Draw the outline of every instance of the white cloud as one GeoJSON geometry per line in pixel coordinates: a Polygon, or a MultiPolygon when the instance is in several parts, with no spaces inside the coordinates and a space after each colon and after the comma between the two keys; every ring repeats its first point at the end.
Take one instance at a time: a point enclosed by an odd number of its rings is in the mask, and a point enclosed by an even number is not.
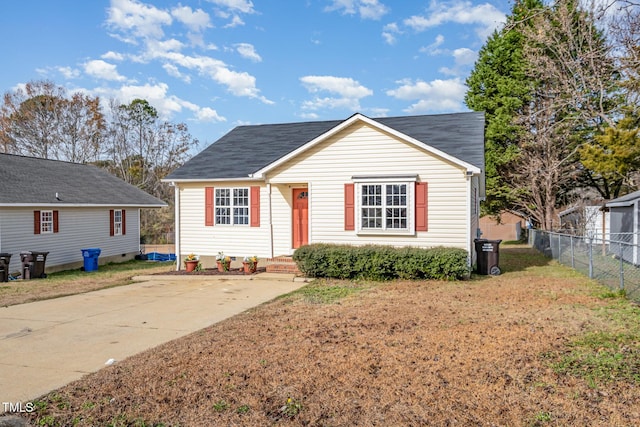
{"type": "Polygon", "coordinates": [[[322,92],[327,92],[338,95],[335,97],[316,97],[311,101],[305,101],[303,104],[303,109],[310,110],[315,110],[327,108],[345,108],[354,111],[360,110],[360,99],[373,94],[373,91],[363,86],[358,82],[350,78],[327,76],[305,76],[299,79],[308,91],[314,94],[322,92]]]}
{"type": "Polygon", "coordinates": [[[224,28],[231,28],[241,26],[245,24],[243,20],[237,15],[234,15],[229,23],[224,26],[224,28]]]}
{"type": "Polygon", "coordinates": [[[120,103],[127,104],[136,99],[145,99],[158,111],[159,115],[162,120],[169,120],[176,114],[188,110],[194,113],[194,120],[205,122],[222,122],[227,121],[225,117],[221,116],[214,110],[208,107],[202,107],[173,95],[168,95],[168,85],[164,83],[159,83],[155,84],[135,85],[124,85],[116,89],[101,87],[87,92],[92,94],[97,95],[104,99],[115,99],[120,103]]]}
{"type": "Polygon", "coordinates": [[[299,79],[311,93],[314,93],[324,91],[335,93],[344,97],[355,98],[362,98],[374,94],[371,90],[363,86],[358,82],[350,78],[327,76],[305,76],[299,79]]]}
{"type": "Polygon", "coordinates": [[[383,28],[382,36],[387,44],[391,45],[395,44],[396,40],[396,35],[401,33],[401,32],[398,25],[394,22],[395,23],[386,24],[383,28]]]}
{"type": "Polygon", "coordinates": [[[262,60],[259,54],[255,51],[255,47],[251,44],[245,43],[239,43],[235,45],[238,52],[241,56],[250,60],[254,62],[261,62],[262,60]]]}
{"type": "Polygon", "coordinates": [[[122,61],[125,57],[121,54],[116,52],[110,51],[109,51],[100,56],[102,59],[118,61],[122,61]]]}
{"type": "Polygon", "coordinates": [[[329,12],[337,10],[342,10],[342,13],[351,15],[358,14],[363,19],[367,19],[378,20],[388,12],[388,8],[377,0],[332,0],[332,4],[324,9],[329,12]]]}
{"type": "Polygon", "coordinates": [[[413,16],[404,20],[403,23],[414,30],[420,32],[424,31],[429,28],[436,27],[444,24],[450,22],[467,25],[476,25],[476,32],[483,41],[497,28],[506,22],[506,15],[494,6],[488,3],[474,6],[470,1],[464,0],[455,0],[448,2],[439,2],[436,0],[431,2],[427,12],[426,16],[413,16]]]}
{"type": "Polygon", "coordinates": [[[440,49],[440,46],[444,43],[445,39],[445,38],[442,34],[438,34],[435,39],[434,42],[429,45],[425,47],[419,48],[420,52],[426,53],[430,55],[437,55],[443,53],[443,50],[440,49]]]}
{"type": "Polygon", "coordinates": [[[223,7],[235,12],[239,12],[247,14],[254,13],[253,4],[250,0],[207,0],[210,2],[220,7],[223,7]]]}
{"type": "Polygon", "coordinates": [[[467,48],[458,48],[453,51],[452,55],[454,59],[454,64],[455,64],[453,68],[442,67],[439,71],[447,75],[459,76],[468,74],[472,65],[474,64],[477,58],[478,54],[477,52],[467,48]]]}
{"type": "Polygon", "coordinates": [[[402,80],[397,82],[400,86],[396,89],[387,91],[386,94],[397,99],[408,101],[417,101],[403,111],[414,114],[418,113],[459,111],[464,109],[463,103],[466,87],[461,79],[457,78],[448,80],[434,80],[430,82],[426,82],[419,80],[413,81],[409,79],[402,80]]]}
{"type": "Polygon", "coordinates": [[[118,73],[116,65],[108,63],[102,60],[92,60],[84,63],[84,71],[89,75],[98,78],[106,80],[115,81],[123,81],[127,79],[118,73]]]}
{"type": "Polygon", "coordinates": [[[170,76],[180,79],[187,83],[191,83],[191,77],[188,75],[181,73],[179,69],[174,65],[169,63],[165,63],[162,67],[170,76]]]}
{"type": "Polygon", "coordinates": [[[254,98],[258,99],[267,104],[273,104],[273,102],[260,95],[260,91],[256,87],[256,82],[255,77],[245,72],[238,72],[230,70],[228,66],[222,61],[213,58],[202,56],[188,56],[178,52],[156,52],[159,58],[170,61],[176,66],[180,66],[197,72],[210,78],[220,84],[226,86],[233,95],[254,98]]]}
{"type": "Polygon", "coordinates": [[[200,32],[206,28],[211,27],[210,18],[207,13],[200,9],[194,10],[187,6],[180,6],[173,9],[171,13],[175,18],[187,26],[192,32],[200,32]]]}
{"type": "Polygon", "coordinates": [[[60,66],[55,69],[59,72],[67,79],[72,79],[80,77],[81,72],[77,69],[69,67],[64,67],[60,66]]]}
{"type": "Polygon", "coordinates": [[[196,111],[196,116],[199,121],[206,122],[223,122],[227,119],[221,116],[214,110],[208,107],[204,107],[196,111]]]}
{"type": "Polygon", "coordinates": [[[475,63],[477,56],[477,52],[467,48],[460,48],[454,50],[453,54],[456,64],[463,65],[472,65],[475,63]]]}
{"type": "Polygon", "coordinates": [[[154,38],[158,39],[164,36],[163,25],[170,25],[172,21],[171,15],[166,11],[157,8],[151,5],[141,3],[135,0],[111,0],[111,6],[108,10],[107,24],[111,28],[131,35],[121,37],[122,40],[131,43],[136,43],[129,36],[147,38],[154,38]]]}

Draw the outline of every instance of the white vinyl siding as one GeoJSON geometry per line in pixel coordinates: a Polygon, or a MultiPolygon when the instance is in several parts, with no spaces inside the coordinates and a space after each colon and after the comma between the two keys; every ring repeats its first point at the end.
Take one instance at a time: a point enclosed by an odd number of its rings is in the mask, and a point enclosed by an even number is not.
{"type": "MultiPolygon", "coordinates": [[[[257,255],[260,259],[270,257],[268,213],[268,195],[266,185],[255,182],[248,183],[228,182],[214,182],[212,183],[198,183],[180,184],[180,205],[179,222],[180,248],[176,248],[181,254],[194,253],[203,258],[211,257],[202,261],[207,269],[215,266],[215,256],[220,252],[241,259],[245,256],[257,255]],[[260,227],[240,226],[231,226],[219,224],[212,226],[205,226],[205,187],[209,187],[224,189],[243,188],[248,190],[252,186],[260,185],[260,227]]],[[[217,208],[215,201],[213,209],[217,208]]]]}
{"type": "Polygon", "coordinates": [[[116,239],[110,236],[110,211],[109,207],[101,208],[71,208],[57,207],[59,228],[59,233],[34,234],[34,221],[33,210],[47,211],[41,208],[3,208],[0,211],[1,252],[12,253],[10,271],[20,271],[21,266],[20,257],[20,252],[25,251],[49,252],[46,261],[46,267],[84,262],[81,249],[90,248],[101,248],[100,258],[111,256],[121,258],[122,254],[138,254],[140,249],[139,238],[139,213],[137,208],[126,208],[127,234],[116,239]]]}
{"type": "MultiPolygon", "coordinates": [[[[277,200],[286,201],[286,206],[276,206],[274,197],[274,212],[282,210],[281,216],[291,215],[289,187],[309,182],[310,190],[309,212],[310,218],[310,242],[328,242],[358,244],[386,244],[400,246],[407,245],[427,247],[438,246],[452,246],[468,249],[469,229],[469,185],[463,168],[433,155],[410,144],[362,123],[357,123],[277,168],[267,175],[270,183],[277,184],[283,197],[277,200]],[[416,232],[414,236],[380,235],[358,235],[356,231],[344,231],[344,183],[352,183],[353,176],[372,175],[378,176],[404,174],[415,174],[419,181],[428,183],[428,232],[416,232]]],[[[274,216],[274,239],[279,248],[283,241],[290,245],[290,219],[288,225],[275,224],[282,218],[274,216]]]]}

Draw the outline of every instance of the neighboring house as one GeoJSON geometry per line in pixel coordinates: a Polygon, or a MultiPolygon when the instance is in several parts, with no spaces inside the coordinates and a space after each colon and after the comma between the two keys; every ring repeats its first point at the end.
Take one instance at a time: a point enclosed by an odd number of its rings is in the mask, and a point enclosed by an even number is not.
{"type": "Polygon", "coordinates": [[[610,216],[608,209],[604,208],[604,203],[598,205],[582,206],[573,207],[559,212],[560,226],[561,232],[566,232],[587,238],[590,241],[594,243],[601,243],[604,236],[604,240],[610,240],[610,216]]]}
{"type": "Polygon", "coordinates": [[[140,251],[140,208],[161,208],[167,204],[95,166],[5,154],[0,154],[0,182],[2,186],[0,193],[0,252],[11,253],[10,272],[21,270],[20,252],[27,251],[49,252],[46,261],[46,272],[82,267],[84,259],[81,248],[101,248],[99,264],[111,261],[122,261],[133,258],[140,251]]]}
{"type": "Polygon", "coordinates": [[[504,210],[498,216],[492,215],[486,215],[480,218],[480,223],[481,237],[485,239],[509,241],[519,241],[522,235],[522,231],[526,226],[526,217],[520,213],[504,210]]]}
{"type": "Polygon", "coordinates": [[[610,235],[611,237],[610,252],[615,254],[622,251],[624,260],[632,263],[636,265],[640,265],[640,253],[638,246],[640,243],[639,232],[640,234],[640,191],[637,191],[612,200],[605,204],[609,208],[610,220],[610,235]],[[617,245],[613,242],[624,242],[624,244],[617,245]]]}
{"type": "Polygon", "coordinates": [[[255,255],[265,258],[292,254],[295,249],[307,243],[368,244],[426,247],[444,246],[462,248],[469,251],[473,260],[473,240],[478,234],[479,201],[484,197],[484,113],[471,112],[445,115],[395,117],[372,119],[358,113],[345,120],[265,125],[238,126],[165,178],[175,186],[176,226],[176,253],[179,259],[189,253],[199,254],[205,266],[212,266],[217,252],[236,257],[255,255]]]}

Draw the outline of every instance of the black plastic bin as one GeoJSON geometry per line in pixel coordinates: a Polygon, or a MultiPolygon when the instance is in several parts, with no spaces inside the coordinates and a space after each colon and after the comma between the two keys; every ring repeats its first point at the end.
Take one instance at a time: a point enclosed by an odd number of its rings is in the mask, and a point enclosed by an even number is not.
{"type": "Polygon", "coordinates": [[[49,252],[29,251],[20,253],[22,265],[22,273],[23,279],[42,278],[47,278],[45,271],[46,258],[49,252]]]}
{"type": "Polygon", "coordinates": [[[8,282],[9,278],[9,267],[10,261],[12,254],[8,253],[0,253],[0,282],[8,282]]]}
{"type": "Polygon", "coordinates": [[[499,267],[499,246],[502,240],[474,239],[477,257],[476,268],[477,274],[488,275],[498,275],[502,273],[499,267]]]}

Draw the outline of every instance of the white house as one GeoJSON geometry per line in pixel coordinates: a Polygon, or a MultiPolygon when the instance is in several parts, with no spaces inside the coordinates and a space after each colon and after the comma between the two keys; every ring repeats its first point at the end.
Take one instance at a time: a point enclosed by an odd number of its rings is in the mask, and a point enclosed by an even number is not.
{"type": "Polygon", "coordinates": [[[473,263],[474,239],[478,234],[479,202],[484,196],[484,113],[469,113],[380,118],[374,119],[358,113],[344,120],[264,125],[241,126],[234,129],[165,178],[175,186],[176,226],[176,254],[179,260],[188,253],[198,254],[205,266],[213,266],[215,257],[220,252],[236,257],[255,255],[266,258],[292,254],[295,249],[307,243],[372,244],[425,247],[445,246],[462,248],[470,252],[473,263]]]}
{"type": "Polygon", "coordinates": [[[21,271],[20,253],[26,251],[48,252],[45,265],[48,272],[81,267],[84,261],[81,249],[100,248],[99,263],[128,260],[140,253],[140,209],[167,206],[164,202],[125,182],[95,166],[5,154],[0,154],[0,246],[0,252],[12,254],[9,271],[21,271]]]}

